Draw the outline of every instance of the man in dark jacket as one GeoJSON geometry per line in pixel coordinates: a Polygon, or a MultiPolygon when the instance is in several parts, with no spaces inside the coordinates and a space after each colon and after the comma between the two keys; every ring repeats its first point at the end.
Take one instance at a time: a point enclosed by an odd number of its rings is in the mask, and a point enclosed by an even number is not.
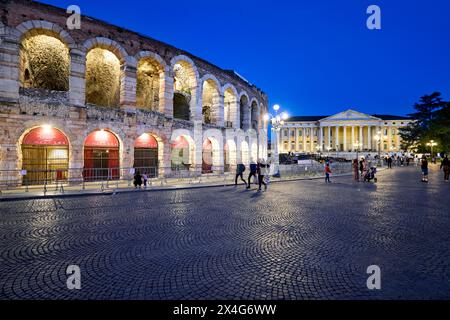
{"type": "Polygon", "coordinates": [[[251,185],[251,179],[252,177],[256,177],[257,173],[257,164],[252,162],[250,165],[250,172],[248,178],[248,182],[247,189],[250,189],[251,185]]]}
{"type": "Polygon", "coordinates": [[[236,170],[235,182],[235,186],[237,186],[238,176],[243,181],[246,186],[247,186],[247,184],[243,177],[243,174],[245,170],[245,165],[241,163],[242,164],[238,164],[236,170]]]}

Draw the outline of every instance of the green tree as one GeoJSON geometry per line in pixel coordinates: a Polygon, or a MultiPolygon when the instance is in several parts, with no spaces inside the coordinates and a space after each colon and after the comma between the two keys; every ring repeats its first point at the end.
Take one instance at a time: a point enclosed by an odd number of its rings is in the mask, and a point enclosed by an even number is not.
{"type": "Polygon", "coordinates": [[[430,95],[426,95],[420,98],[420,101],[414,105],[416,112],[408,115],[415,120],[408,125],[400,130],[400,135],[403,143],[402,148],[407,150],[411,149],[415,149],[419,152],[427,152],[429,149],[426,144],[431,140],[435,140],[438,144],[435,150],[438,152],[450,150],[450,103],[443,100],[440,92],[435,92],[430,95]]]}

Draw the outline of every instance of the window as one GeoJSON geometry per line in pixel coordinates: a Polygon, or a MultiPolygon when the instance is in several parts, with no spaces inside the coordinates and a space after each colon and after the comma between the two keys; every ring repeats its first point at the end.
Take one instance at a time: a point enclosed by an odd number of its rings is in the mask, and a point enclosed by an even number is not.
{"type": "Polygon", "coordinates": [[[284,132],[284,136],[287,137],[288,137],[288,129],[285,129],[284,132]]]}
{"type": "Polygon", "coordinates": [[[299,130],[298,132],[300,137],[301,135],[302,137],[302,130],[299,130]]]}

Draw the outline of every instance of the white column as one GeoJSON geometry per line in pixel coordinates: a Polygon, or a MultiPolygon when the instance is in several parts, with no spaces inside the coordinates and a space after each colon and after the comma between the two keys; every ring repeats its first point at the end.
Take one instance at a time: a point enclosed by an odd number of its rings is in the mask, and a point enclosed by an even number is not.
{"type": "Polygon", "coordinates": [[[372,136],[371,129],[372,131],[372,126],[369,125],[368,128],[368,149],[371,150],[372,148],[372,136]]]}
{"type": "Polygon", "coordinates": [[[310,152],[313,153],[315,152],[314,143],[314,127],[310,127],[310,152]]]}
{"type": "Polygon", "coordinates": [[[295,137],[295,147],[294,151],[297,152],[298,150],[298,128],[293,129],[296,131],[294,131],[295,137]]]}
{"type": "Polygon", "coordinates": [[[323,129],[319,124],[319,145],[320,149],[318,150],[323,150],[323,129]]]}
{"type": "Polygon", "coordinates": [[[335,126],[335,130],[336,134],[335,139],[335,144],[334,149],[335,147],[337,151],[339,144],[339,126],[335,126]]]}
{"type": "Polygon", "coordinates": [[[363,139],[363,126],[359,126],[359,143],[361,146],[361,150],[365,149],[364,148],[363,139]]]}
{"type": "Polygon", "coordinates": [[[327,140],[328,146],[327,144],[326,148],[331,147],[332,147],[331,138],[331,127],[329,126],[327,127],[328,131],[328,142],[327,140]]]}
{"type": "Polygon", "coordinates": [[[303,144],[303,152],[306,152],[307,151],[306,146],[306,128],[302,128],[302,132],[303,144]]]}
{"type": "Polygon", "coordinates": [[[355,148],[354,147],[355,141],[354,130],[354,126],[352,126],[351,129],[351,148],[350,148],[353,152],[355,148]]]}
{"type": "Polygon", "coordinates": [[[347,150],[347,126],[343,126],[343,131],[344,129],[343,136],[343,151],[346,152],[347,150]]]}

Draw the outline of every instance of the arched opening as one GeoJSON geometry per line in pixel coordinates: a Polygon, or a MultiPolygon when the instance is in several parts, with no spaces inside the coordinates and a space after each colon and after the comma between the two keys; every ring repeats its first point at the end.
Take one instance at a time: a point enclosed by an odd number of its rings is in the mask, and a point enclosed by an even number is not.
{"type": "Polygon", "coordinates": [[[158,143],[156,138],[149,134],[145,133],[136,139],[134,147],[134,168],[142,173],[146,173],[149,178],[154,178],[158,176],[158,143]]]}
{"type": "Polygon", "coordinates": [[[69,160],[69,145],[68,140],[62,132],[55,128],[48,126],[44,126],[33,129],[27,133],[23,139],[22,144],[22,170],[27,171],[23,178],[23,185],[45,184],[67,180],[68,176],[69,160]]]}
{"type": "Polygon", "coordinates": [[[256,162],[258,161],[258,147],[256,142],[252,142],[251,147],[251,152],[250,150],[251,157],[251,161],[256,162]]]}
{"type": "Polygon", "coordinates": [[[213,80],[209,79],[204,81],[202,91],[202,109],[203,123],[208,124],[217,124],[219,116],[220,100],[219,90],[216,84],[213,80]]]}
{"type": "Polygon", "coordinates": [[[191,166],[191,157],[190,146],[189,142],[186,137],[180,135],[172,142],[171,149],[172,149],[171,156],[171,168],[173,172],[188,170],[191,166]]]}
{"type": "Polygon", "coordinates": [[[159,111],[159,98],[161,87],[161,77],[163,73],[162,68],[157,61],[149,57],[147,57],[140,60],[138,64],[137,71],[136,103],[138,107],[144,108],[150,110],[159,111]]]}
{"type": "Polygon", "coordinates": [[[248,166],[250,162],[249,155],[249,146],[247,141],[242,141],[241,146],[241,155],[242,163],[247,166],[248,166]]]}
{"type": "Polygon", "coordinates": [[[245,130],[249,129],[247,128],[249,108],[248,106],[249,102],[247,96],[243,95],[240,100],[240,129],[245,130]]]}
{"type": "Polygon", "coordinates": [[[235,124],[232,122],[236,122],[235,118],[237,113],[237,108],[236,104],[237,102],[237,98],[232,89],[230,88],[229,88],[225,90],[224,95],[224,113],[225,127],[230,128],[232,128],[235,124]]]}
{"type": "Polygon", "coordinates": [[[94,181],[115,180],[119,179],[120,173],[119,141],[113,133],[105,130],[98,130],[89,134],[86,139],[84,145],[84,165],[83,176],[86,181],[94,181]]]}
{"type": "Polygon", "coordinates": [[[96,47],[89,51],[86,57],[86,103],[89,103],[101,106],[118,106],[120,99],[120,61],[114,53],[106,49],[96,47]]]}
{"type": "Polygon", "coordinates": [[[258,103],[255,101],[253,101],[251,105],[251,128],[256,131],[258,130],[258,119],[259,117],[258,112],[258,103]]]}
{"type": "Polygon", "coordinates": [[[65,43],[59,39],[59,35],[47,30],[33,30],[26,34],[21,43],[20,47],[19,68],[20,72],[19,75],[21,86],[25,88],[38,88],[59,91],[69,91],[70,59],[69,49],[65,43]]]}
{"type": "Polygon", "coordinates": [[[174,65],[174,89],[173,108],[174,118],[185,120],[190,120],[191,116],[189,111],[191,110],[190,105],[192,101],[193,95],[193,90],[196,86],[196,78],[194,70],[192,65],[185,61],[180,61],[174,65]]]}
{"type": "Polygon", "coordinates": [[[213,147],[211,139],[206,138],[203,144],[202,151],[202,174],[206,174],[214,172],[213,171],[213,147]]]}

